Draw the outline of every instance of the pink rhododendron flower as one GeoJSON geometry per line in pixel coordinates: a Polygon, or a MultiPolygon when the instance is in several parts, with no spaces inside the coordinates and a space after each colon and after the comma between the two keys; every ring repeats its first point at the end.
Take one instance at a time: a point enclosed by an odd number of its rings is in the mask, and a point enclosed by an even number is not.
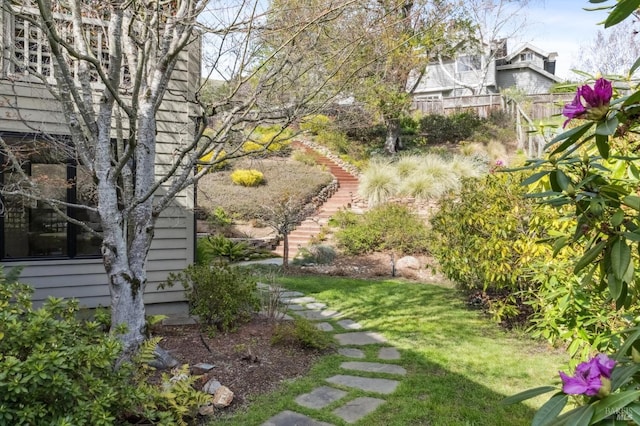
{"type": "Polygon", "coordinates": [[[563,392],[567,394],[594,396],[598,394],[603,386],[603,379],[608,382],[612,371],[615,366],[615,361],[603,354],[599,354],[587,362],[580,363],[577,367],[574,376],[569,376],[563,372],[559,372],[561,378],[563,383],[563,392]]]}
{"type": "Polygon", "coordinates": [[[568,118],[563,125],[564,128],[573,118],[587,118],[597,120],[601,118],[606,114],[613,92],[612,86],[611,82],[603,78],[599,78],[595,83],[593,89],[588,85],[584,85],[578,88],[575,96],[571,103],[565,104],[562,114],[568,118]],[[587,105],[583,105],[583,100],[587,105]]]}

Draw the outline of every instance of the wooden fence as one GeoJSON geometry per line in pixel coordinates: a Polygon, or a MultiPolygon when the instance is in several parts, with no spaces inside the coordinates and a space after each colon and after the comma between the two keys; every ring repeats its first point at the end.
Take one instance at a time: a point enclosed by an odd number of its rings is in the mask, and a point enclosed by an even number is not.
{"type": "Polygon", "coordinates": [[[576,96],[572,93],[529,95],[517,100],[497,94],[458,97],[454,98],[446,98],[438,100],[414,100],[412,108],[424,114],[436,114],[449,115],[457,112],[468,111],[475,112],[479,117],[486,118],[493,111],[506,111],[513,117],[516,124],[516,130],[518,137],[517,148],[524,150],[529,158],[538,158],[542,156],[546,140],[553,138],[553,134],[542,134],[539,125],[540,121],[562,113],[562,107],[576,96]]]}
{"type": "MultiPolygon", "coordinates": [[[[438,114],[447,115],[458,112],[465,111],[471,111],[476,112],[478,116],[486,118],[492,110],[498,110],[507,108],[507,100],[501,94],[487,94],[489,95],[465,96],[453,98],[445,98],[437,100],[414,100],[412,104],[412,109],[417,110],[425,114],[438,114]]],[[[576,94],[571,93],[528,95],[517,101],[532,120],[541,120],[561,113],[564,104],[571,101],[576,94]]]]}

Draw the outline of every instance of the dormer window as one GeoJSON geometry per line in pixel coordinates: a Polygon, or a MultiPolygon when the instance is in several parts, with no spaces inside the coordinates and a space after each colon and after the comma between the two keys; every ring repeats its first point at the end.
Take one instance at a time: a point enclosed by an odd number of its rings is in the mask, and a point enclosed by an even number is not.
{"type": "Polygon", "coordinates": [[[533,61],[533,53],[531,52],[525,52],[520,54],[520,61],[523,62],[529,62],[533,61]]]}

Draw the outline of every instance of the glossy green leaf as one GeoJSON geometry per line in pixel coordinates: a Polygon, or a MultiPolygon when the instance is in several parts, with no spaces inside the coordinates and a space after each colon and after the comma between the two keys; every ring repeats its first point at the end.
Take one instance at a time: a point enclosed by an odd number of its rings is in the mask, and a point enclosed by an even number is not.
{"type": "Polygon", "coordinates": [[[604,27],[606,28],[610,27],[619,23],[631,15],[640,5],[640,0],[620,0],[614,8],[609,14],[606,20],[604,27]]]}
{"type": "Polygon", "coordinates": [[[612,216],[610,221],[612,226],[617,227],[619,227],[622,223],[625,217],[624,212],[622,209],[618,209],[612,216]]]}
{"type": "Polygon", "coordinates": [[[610,148],[607,135],[596,134],[595,139],[597,148],[599,153],[602,158],[607,159],[609,158],[610,148]]]}
{"type": "MultiPolygon", "coordinates": [[[[625,100],[623,104],[623,107],[627,107],[635,104],[640,103],[640,91],[636,91],[625,100]]],[[[631,75],[640,65],[640,58],[638,58],[631,68],[630,73],[631,75]]]]}
{"type": "Polygon", "coordinates": [[[530,176],[524,180],[522,181],[521,185],[523,186],[527,186],[532,184],[536,182],[551,173],[551,171],[541,171],[543,172],[538,172],[530,176]]]}
{"type": "Polygon", "coordinates": [[[636,390],[632,390],[609,395],[595,404],[595,412],[592,418],[592,423],[598,422],[604,419],[614,413],[617,412],[624,407],[640,398],[640,391],[636,390]]]}
{"type": "Polygon", "coordinates": [[[573,410],[567,413],[566,412],[567,416],[560,416],[564,421],[564,426],[580,426],[589,425],[592,417],[595,411],[593,405],[584,405],[573,410]]]}
{"type": "Polygon", "coordinates": [[[550,422],[560,414],[568,401],[568,395],[561,393],[557,393],[543,405],[539,409],[532,420],[531,426],[542,426],[547,424],[550,422]]]}
{"type": "Polygon", "coordinates": [[[601,241],[585,252],[583,256],[576,264],[574,268],[574,273],[578,274],[577,273],[593,262],[598,255],[603,251],[606,246],[607,241],[601,241]]]}
{"type": "Polygon", "coordinates": [[[611,386],[612,392],[616,390],[626,383],[627,383],[630,378],[640,370],[640,364],[635,364],[621,366],[616,366],[612,372],[611,377],[611,386]]]}
{"type": "Polygon", "coordinates": [[[626,241],[621,238],[617,238],[612,244],[610,252],[610,260],[613,274],[618,280],[622,280],[627,271],[631,258],[631,250],[626,241]]]}
{"type": "Polygon", "coordinates": [[[503,405],[508,405],[518,403],[552,391],[557,391],[558,389],[552,386],[544,386],[527,390],[511,396],[502,400],[501,403],[503,405]]]}
{"type": "Polygon", "coordinates": [[[614,114],[614,116],[605,121],[598,123],[595,131],[596,135],[601,136],[606,136],[613,135],[617,129],[619,123],[618,119],[614,114]]]}
{"type": "MultiPolygon", "coordinates": [[[[611,297],[611,298],[617,302],[620,300],[624,290],[624,283],[621,278],[617,278],[613,273],[608,275],[607,283],[611,297]]],[[[618,304],[617,306],[618,310],[619,308],[618,304]]]]}
{"type": "Polygon", "coordinates": [[[564,236],[555,240],[554,244],[553,245],[553,257],[554,257],[558,254],[560,250],[566,246],[569,240],[569,237],[565,236],[564,236]]]}
{"type": "Polygon", "coordinates": [[[632,195],[628,195],[623,198],[622,201],[623,204],[634,209],[635,210],[640,211],[640,197],[638,196],[632,195]]]}
{"type": "Polygon", "coordinates": [[[565,132],[561,134],[552,140],[547,146],[548,147],[553,145],[558,142],[563,141],[559,146],[554,149],[551,155],[561,152],[565,150],[570,146],[578,141],[595,123],[589,122],[565,132]]]}

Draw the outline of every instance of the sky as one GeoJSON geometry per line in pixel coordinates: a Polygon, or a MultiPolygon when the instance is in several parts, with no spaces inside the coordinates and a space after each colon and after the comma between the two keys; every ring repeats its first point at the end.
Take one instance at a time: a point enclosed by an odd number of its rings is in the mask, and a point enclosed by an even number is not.
{"type": "Polygon", "coordinates": [[[591,44],[598,31],[604,28],[598,23],[603,21],[607,15],[606,11],[585,11],[584,8],[592,8],[597,5],[592,4],[585,0],[533,0],[527,8],[527,15],[522,42],[528,42],[544,50],[548,53],[557,52],[556,75],[564,78],[577,77],[569,70],[577,64],[580,46],[591,44]]]}

